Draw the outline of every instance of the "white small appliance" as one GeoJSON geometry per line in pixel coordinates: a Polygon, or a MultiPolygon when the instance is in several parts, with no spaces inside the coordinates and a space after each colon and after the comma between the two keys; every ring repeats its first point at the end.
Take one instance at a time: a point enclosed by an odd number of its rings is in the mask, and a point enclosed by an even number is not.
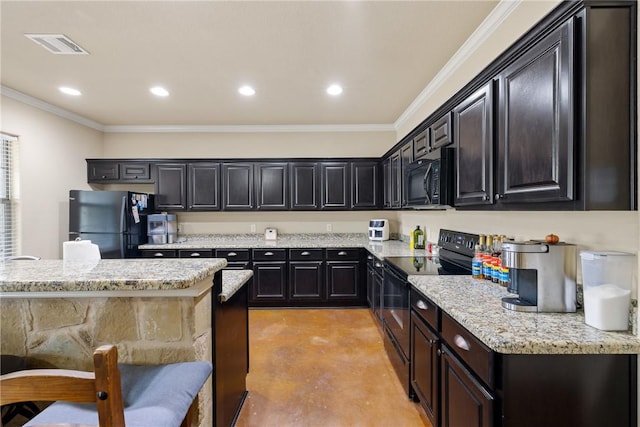
{"type": "Polygon", "coordinates": [[[389,223],[387,219],[371,219],[369,222],[368,235],[369,233],[369,239],[373,241],[384,241],[389,240],[389,223]]]}
{"type": "Polygon", "coordinates": [[[266,228],[265,231],[265,240],[276,240],[277,238],[277,229],[273,228],[266,228]]]}

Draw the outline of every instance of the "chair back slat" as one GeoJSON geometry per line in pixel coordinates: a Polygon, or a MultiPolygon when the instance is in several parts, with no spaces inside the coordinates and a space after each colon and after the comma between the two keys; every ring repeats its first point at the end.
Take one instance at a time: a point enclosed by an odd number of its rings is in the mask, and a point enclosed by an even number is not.
{"type": "Polygon", "coordinates": [[[117,346],[105,345],[97,348],[93,355],[94,365],[94,369],[96,377],[95,385],[97,410],[99,418],[100,427],[124,427],[124,409],[120,373],[118,366],[118,361],[117,346]]]}
{"type": "Polygon", "coordinates": [[[55,369],[35,369],[11,373],[0,376],[0,405],[29,401],[52,401],[61,400],[82,403],[95,402],[95,377],[93,373],[89,372],[55,369]]]}

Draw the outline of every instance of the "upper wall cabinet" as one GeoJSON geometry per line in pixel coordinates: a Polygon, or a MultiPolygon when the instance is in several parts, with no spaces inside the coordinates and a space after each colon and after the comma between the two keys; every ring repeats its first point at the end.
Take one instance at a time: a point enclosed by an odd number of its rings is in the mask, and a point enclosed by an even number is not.
{"type": "Polygon", "coordinates": [[[452,123],[451,114],[447,113],[439,119],[434,122],[429,128],[430,132],[430,142],[431,144],[430,149],[433,149],[445,146],[450,144],[453,142],[452,135],[452,123]]]}
{"type": "Polygon", "coordinates": [[[220,164],[216,162],[194,162],[188,164],[188,209],[195,211],[213,211],[220,210],[221,206],[220,201],[220,164]]]}
{"type": "Polygon", "coordinates": [[[349,162],[321,162],[322,203],[322,209],[332,210],[339,209],[349,209],[350,205],[350,179],[349,162]]]}
{"type": "Polygon", "coordinates": [[[291,210],[315,210],[319,209],[321,204],[320,199],[320,167],[318,162],[292,162],[289,167],[290,171],[289,175],[290,179],[291,205],[291,210]]]}
{"type": "Polygon", "coordinates": [[[149,183],[153,182],[151,177],[150,168],[150,163],[141,161],[122,161],[95,159],[87,159],[87,182],[92,183],[149,183]]]}
{"type": "Polygon", "coordinates": [[[222,167],[223,183],[223,210],[251,210],[255,208],[254,195],[254,167],[253,163],[223,163],[222,167]]]}
{"type": "Polygon", "coordinates": [[[178,210],[185,210],[187,206],[187,167],[185,163],[161,163],[156,165],[155,170],[155,193],[156,209],[173,211],[178,210]]]}
{"type": "Polygon", "coordinates": [[[493,200],[493,114],[492,88],[493,82],[489,82],[453,109],[453,123],[456,165],[455,194],[454,206],[458,206],[482,204],[491,204],[493,200]]]}
{"type": "Polygon", "coordinates": [[[430,148],[430,130],[431,129],[427,128],[417,135],[413,140],[413,160],[418,160],[422,158],[429,152],[430,148]]]}
{"type": "Polygon", "coordinates": [[[521,56],[498,76],[499,87],[498,114],[498,169],[496,198],[505,203],[516,202],[572,201],[574,194],[574,172],[573,95],[573,22],[569,21],[550,34],[521,56]]]}
{"type": "Polygon", "coordinates": [[[259,210],[287,210],[289,207],[289,196],[288,187],[289,183],[288,176],[289,170],[288,163],[284,162],[270,163],[259,163],[255,165],[256,183],[255,181],[257,199],[256,208],[259,210]]]}
{"type": "Polygon", "coordinates": [[[351,204],[351,208],[356,209],[374,209],[380,207],[379,180],[379,164],[376,160],[369,162],[351,162],[351,182],[352,186],[351,193],[352,200],[351,204]]]}

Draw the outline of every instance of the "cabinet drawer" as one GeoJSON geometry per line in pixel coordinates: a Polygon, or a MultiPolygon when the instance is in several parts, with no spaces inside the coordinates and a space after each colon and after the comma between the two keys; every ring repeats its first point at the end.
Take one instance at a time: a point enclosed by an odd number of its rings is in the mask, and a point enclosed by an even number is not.
{"type": "Polygon", "coordinates": [[[121,163],[121,180],[150,180],[150,167],[148,163],[135,162],[137,163],[121,163]]]}
{"type": "Polygon", "coordinates": [[[320,261],[324,259],[324,254],[322,249],[290,249],[289,256],[290,260],[297,261],[320,261]]]}
{"type": "Polygon", "coordinates": [[[142,250],[141,254],[143,258],[175,258],[176,256],[176,251],[174,250],[142,250]]]}
{"type": "Polygon", "coordinates": [[[412,289],[410,298],[412,310],[430,326],[436,330],[438,330],[438,307],[431,301],[416,291],[412,289]]]}
{"type": "Polygon", "coordinates": [[[250,253],[248,249],[217,249],[216,252],[216,258],[223,258],[227,259],[228,263],[230,262],[245,261],[249,261],[250,257],[250,253]]]}
{"type": "Polygon", "coordinates": [[[483,382],[493,389],[493,352],[454,320],[443,312],[441,322],[441,337],[463,362],[469,366],[483,382]]]}
{"type": "Polygon", "coordinates": [[[209,249],[195,249],[191,250],[179,250],[179,257],[182,258],[209,258],[213,257],[213,250],[209,249]]]}
{"type": "Polygon", "coordinates": [[[353,248],[342,248],[340,249],[327,249],[327,260],[335,260],[339,261],[354,260],[359,260],[360,250],[353,248]]]}
{"type": "Polygon", "coordinates": [[[286,260],[286,249],[253,249],[253,261],[282,261],[286,260]]]}

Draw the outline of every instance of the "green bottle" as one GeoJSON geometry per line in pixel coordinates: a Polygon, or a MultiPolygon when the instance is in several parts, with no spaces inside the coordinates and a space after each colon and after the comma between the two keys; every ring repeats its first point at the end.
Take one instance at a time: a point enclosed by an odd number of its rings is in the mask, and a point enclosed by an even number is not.
{"type": "Polygon", "coordinates": [[[421,231],[419,224],[416,229],[413,232],[414,240],[413,238],[414,244],[414,249],[424,249],[425,247],[424,233],[422,229],[421,231]]]}

